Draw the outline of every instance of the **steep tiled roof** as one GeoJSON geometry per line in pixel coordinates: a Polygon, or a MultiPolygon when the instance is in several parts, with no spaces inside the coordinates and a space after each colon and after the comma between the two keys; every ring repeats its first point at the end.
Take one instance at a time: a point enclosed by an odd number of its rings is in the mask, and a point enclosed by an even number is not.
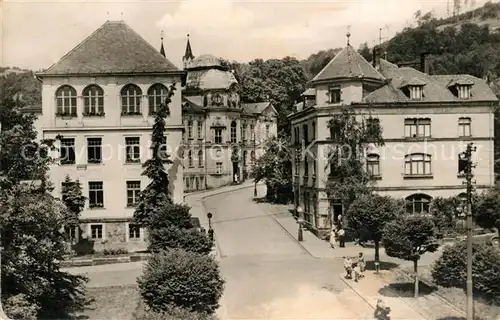
{"type": "Polygon", "coordinates": [[[182,109],[185,111],[191,110],[192,111],[204,111],[204,109],[202,105],[202,97],[198,96],[190,97],[183,96],[182,99],[182,109]]]}
{"type": "Polygon", "coordinates": [[[156,49],[125,23],[121,21],[108,21],[93,33],[51,67],[40,75],[88,74],[117,73],[142,73],[175,72],[179,70],[156,49]]]}
{"type": "Polygon", "coordinates": [[[456,83],[463,84],[471,84],[471,98],[466,100],[479,101],[496,101],[497,99],[495,95],[489,87],[485,80],[469,75],[428,75],[410,67],[404,67],[398,68],[391,64],[384,62],[383,64],[381,59],[381,73],[389,80],[387,84],[365,96],[362,102],[373,103],[407,102],[412,100],[405,95],[401,89],[409,85],[416,85],[423,86],[423,98],[417,101],[430,102],[449,102],[462,100],[453,94],[449,89],[450,84],[456,83]],[[389,66],[384,69],[384,65],[389,66]]]}
{"type": "Polygon", "coordinates": [[[335,79],[336,78],[367,78],[379,80],[384,80],[384,76],[379,72],[354,49],[349,45],[347,45],[310,81],[314,83],[318,81],[335,79]]]}
{"type": "Polygon", "coordinates": [[[243,103],[241,104],[244,112],[250,114],[260,114],[272,103],[268,102],[260,102],[256,103],[243,103]]]}
{"type": "Polygon", "coordinates": [[[198,57],[192,61],[188,64],[187,69],[204,68],[218,67],[222,67],[222,59],[219,58],[209,54],[205,54],[198,57]]]}

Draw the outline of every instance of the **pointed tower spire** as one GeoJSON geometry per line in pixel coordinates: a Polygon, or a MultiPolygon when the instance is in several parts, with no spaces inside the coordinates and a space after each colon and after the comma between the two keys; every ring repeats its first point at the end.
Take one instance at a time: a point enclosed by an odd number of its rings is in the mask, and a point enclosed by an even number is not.
{"type": "Polygon", "coordinates": [[[165,57],[166,57],[165,52],[164,46],[163,43],[163,29],[161,32],[161,44],[160,53],[165,57]]]}
{"type": "Polygon", "coordinates": [[[185,53],[182,59],[183,60],[184,68],[186,68],[189,62],[190,62],[195,58],[192,52],[192,51],[189,38],[189,34],[187,34],[187,42],[186,46],[185,53]]]}

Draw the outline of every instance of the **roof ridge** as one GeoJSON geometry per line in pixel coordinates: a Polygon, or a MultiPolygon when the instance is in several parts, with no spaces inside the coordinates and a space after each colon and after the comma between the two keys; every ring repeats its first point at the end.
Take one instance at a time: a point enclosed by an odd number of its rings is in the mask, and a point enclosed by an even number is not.
{"type": "Polygon", "coordinates": [[[97,33],[104,28],[107,24],[116,23],[116,21],[105,20],[107,21],[103,24],[93,32],[77,45],[72,49],[68,52],[56,62],[53,64],[47,69],[43,72],[49,72],[52,68],[58,64],[79,48],[81,47],[87,42],[97,33]]]}
{"type": "Polygon", "coordinates": [[[330,61],[326,66],[321,69],[321,71],[316,74],[316,76],[310,81],[312,82],[316,80],[316,78],[317,78],[327,69],[344,50],[347,50],[347,47],[345,47],[337,53],[330,61]]]}

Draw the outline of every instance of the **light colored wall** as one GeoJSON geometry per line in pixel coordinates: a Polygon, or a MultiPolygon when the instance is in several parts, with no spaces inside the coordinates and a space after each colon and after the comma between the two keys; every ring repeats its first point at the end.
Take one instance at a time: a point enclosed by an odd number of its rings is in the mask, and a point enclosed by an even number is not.
{"type": "Polygon", "coordinates": [[[170,106],[171,115],[167,119],[167,143],[173,164],[167,166],[169,174],[173,200],[178,203],[183,202],[183,173],[182,158],[178,155],[182,137],[181,100],[180,81],[179,76],[161,76],[156,77],[144,76],[135,77],[102,77],[94,78],[82,77],[60,78],[45,78],[42,87],[42,103],[43,113],[37,122],[37,128],[40,139],[52,139],[59,134],[65,137],[75,138],[76,152],[76,165],[56,165],[51,167],[50,174],[51,180],[54,184],[54,196],[60,196],[62,182],[67,174],[74,180],[79,179],[82,185],[84,195],[88,197],[88,181],[102,181],[104,189],[104,209],[89,209],[88,205],[82,213],[82,219],[129,218],[133,216],[134,208],[126,208],[126,181],[141,181],[141,190],[150,182],[147,177],[142,176],[143,169],[140,164],[125,164],[125,136],[140,137],[141,151],[141,163],[145,162],[149,157],[151,141],[151,131],[154,118],[148,115],[147,104],[147,97],[143,96],[142,105],[143,115],[132,117],[122,117],[119,93],[122,86],[131,83],[139,85],[146,96],[148,87],[155,83],[161,83],[168,87],[174,80],[178,85],[178,89],[173,97],[170,106]],[[63,84],[68,84],[74,87],[78,94],[78,117],[73,119],[63,119],[56,116],[55,91],[63,84]],[[94,82],[103,88],[105,97],[104,109],[105,117],[83,117],[83,100],[81,96],[83,88],[94,82]],[[87,154],[86,141],[87,137],[101,137],[103,162],[99,164],[87,164],[87,154]]]}
{"type": "MultiPolygon", "coordinates": [[[[363,98],[363,92],[362,83],[359,81],[348,81],[350,82],[339,83],[341,90],[341,99],[343,104],[349,104],[352,102],[361,102],[363,98]]],[[[321,84],[316,86],[316,105],[320,106],[324,105],[329,104],[329,95],[328,89],[333,84],[321,84]]]]}
{"type": "MultiPolygon", "coordinates": [[[[460,138],[459,134],[458,119],[462,117],[470,117],[472,121],[471,130],[473,141],[477,149],[476,155],[477,165],[474,170],[476,185],[493,185],[494,181],[493,164],[494,157],[493,148],[493,115],[484,107],[469,107],[465,109],[455,109],[432,108],[423,106],[417,110],[411,109],[402,114],[405,110],[389,108],[365,111],[363,112],[379,119],[383,130],[383,136],[386,141],[385,146],[377,149],[381,156],[380,168],[382,179],[376,182],[379,188],[389,188],[400,187],[404,189],[412,188],[414,191],[403,192],[404,194],[411,193],[422,188],[437,187],[442,188],[462,186],[463,178],[458,177],[458,153],[464,151],[469,140],[460,138]],[[432,155],[432,178],[426,179],[404,179],[404,156],[411,153],[424,153],[432,155]],[[431,137],[427,141],[404,139],[405,131],[404,122],[405,118],[431,118],[431,137]]],[[[327,125],[332,116],[326,111],[320,115],[311,114],[292,122],[292,127],[298,127],[302,139],[302,125],[307,123],[310,129],[312,121],[316,121],[316,127],[318,140],[327,140],[330,135],[327,125]]],[[[325,141],[317,146],[316,152],[317,158],[317,188],[325,188],[327,176],[329,173],[328,156],[332,145],[325,141]]],[[[440,193],[430,190],[426,193],[432,196],[440,193]]],[[[388,191],[389,194],[398,195],[402,192],[388,191]]],[[[303,167],[300,174],[302,183],[303,167]]],[[[292,134],[296,133],[292,128],[292,134]]]]}

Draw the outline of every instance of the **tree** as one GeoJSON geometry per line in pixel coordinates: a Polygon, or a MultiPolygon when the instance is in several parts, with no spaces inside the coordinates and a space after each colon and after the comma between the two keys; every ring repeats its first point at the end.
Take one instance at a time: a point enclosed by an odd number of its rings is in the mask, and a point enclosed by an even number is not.
{"type": "Polygon", "coordinates": [[[253,170],[254,181],[257,183],[261,181],[265,181],[267,188],[267,199],[274,202],[285,203],[289,202],[292,188],[292,173],[291,162],[292,156],[289,139],[286,137],[281,138],[273,137],[266,141],[264,149],[264,154],[255,162],[253,170]]]}
{"type": "Polygon", "coordinates": [[[361,44],[358,50],[358,52],[362,57],[368,61],[371,61],[372,59],[372,53],[367,43],[365,42],[361,44]]]}
{"type": "Polygon", "coordinates": [[[412,215],[406,214],[400,216],[393,221],[388,223],[383,230],[383,242],[387,256],[413,261],[415,276],[415,297],[418,297],[419,288],[418,287],[418,262],[421,256],[427,252],[435,252],[439,246],[436,235],[436,229],[432,218],[424,215],[412,215]]]}
{"type": "Polygon", "coordinates": [[[160,214],[163,209],[173,202],[170,195],[168,174],[164,165],[172,163],[167,153],[166,127],[166,119],[170,114],[169,105],[176,89],[175,83],[170,86],[169,91],[164,103],[160,104],[155,115],[152,136],[152,144],[151,146],[152,154],[151,158],[146,161],[143,166],[144,170],[143,175],[147,176],[151,181],[141,193],[134,214],[134,220],[138,225],[146,227],[151,225],[151,217],[160,214]]]}
{"type": "Polygon", "coordinates": [[[167,311],[174,307],[179,307],[192,312],[197,312],[213,314],[219,306],[219,300],[222,295],[224,287],[224,281],[220,275],[218,263],[211,256],[174,249],[175,250],[164,251],[154,254],[150,257],[145,267],[143,275],[138,279],[138,283],[141,294],[146,304],[155,312],[167,311]]]}
{"type": "MultiPolygon", "coordinates": [[[[479,292],[495,300],[500,301],[500,289],[499,285],[500,281],[500,253],[497,249],[488,244],[482,243],[473,243],[473,256],[472,260],[473,272],[473,283],[475,291],[479,292]]],[[[466,290],[467,270],[467,246],[466,241],[461,241],[445,248],[441,256],[433,265],[431,273],[435,283],[444,287],[456,287],[466,290]]]]}
{"type": "Polygon", "coordinates": [[[327,192],[330,199],[340,200],[344,208],[344,212],[348,212],[351,204],[358,196],[365,194],[371,194],[374,186],[374,180],[370,173],[365,170],[365,148],[370,144],[376,147],[384,145],[382,134],[382,129],[377,119],[370,117],[365,117],[356,114],[354,108],[347,106],[342,106],[340,112],[334,115],[328,124],[333,145],[329,156],[330,174],[327,186],[327,192]]]}
{"type": "Polygon", "coordinates": [[[242,101],[249,102],[259,102],[270,101],[276,108],[278,112],[278,129],[281,135],[290,135],[289,130],[286,130],[288,123],[287,115],[291,112],[294,104],[305,90],[305,86],[308,80],[300,61],[291,57],[286,57],[282,59],[270,59],[265,61],[261,59],[257,59],[252,61],[247,65],[234,68],[236,76],[240,85],[239,93],[242,101]]]}
{"type": "Polygon", "coordinates": [[[395,199],[385,196],[373,194],[368,195],[362,195],[355,200],[351,205],[347,214],[347,219],[349,228],[357,232],[361,241],[374,241],[375,247],[375,261],[379,262],[379,246],[382,239],[384,227],[389,223],[404,213],[404,203],[395,199]]]}
{"type": "Polygon", "coordinates": [[[458,197],[451,197],[447,198],[437,197],[432,199],[430,206],[430,214],[434,217],[436,226],[438,230],[441,234],[447,230],[453,229],[456,218],[458,213],[456,208],[462,207],[463,203],[458,197]]]}
{"type": "Polygon", "coordinates": [[[500,186],[497,185],[493,188],[478,196],[477,201],[474,206],[473,215],[475,221],[480,227],[485,228],[496,228],[498,233],[500,230],[500,186]]]}
{"type": "Polygon", "coordinates": [[[173,225],[164,225],[166,226],[149,228],[149,249],[154,252],[157,252],[163,250],[180,249],[190,252],[208,255],[212,251],[213,243],[209,236],[206,234],[194,229],[179,228],[173,225]]]}
{"type": "Polygon", "coordinates": [[[66,221],[66,225],[77,225],[79,222],[80,214],[83,210],[85,206],[87,198],[83,195],[81,185],[79,180],[74,181],[67,175],[63,183],[61,192],[62,196],[62,200],[68,210],[68,215],[66,221]]]}
{"type": "Polygon", "coordinates": [[[37,191],[23,184],[3,192],[0,196],[0,230],[2,249],[1,280],[2,300],[22,294],[23,299],[28,301],[38,312],[38,319],[66,319],[76,311],[80,310],[84,304],[84,285],[87,278],[77,275],[72,275],[60,270],[62,261],[67,253],[64,235],[61,231],[65,222],[66,209],[62,203],[47,193],[37,191]]]}

